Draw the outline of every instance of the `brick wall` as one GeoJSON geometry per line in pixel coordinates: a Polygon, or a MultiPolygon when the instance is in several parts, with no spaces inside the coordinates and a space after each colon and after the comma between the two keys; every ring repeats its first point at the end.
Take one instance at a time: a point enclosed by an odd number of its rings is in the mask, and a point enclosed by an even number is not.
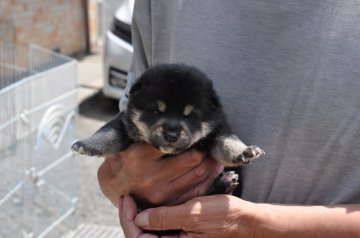
{"type": "Polygon", "coordinates": [[[0,23],[9,20],[13,22],[16,43],[25,44],[34,43],[46,48],[53,49],[58,48],[64,54],[70,55],[84,51],[86,47],[86,42],[84,18],[84,10],[80,0],[0,0],[0,23]]]}
{"type": "Polygon", "coordinates": [[[99,40],[99,30],[98,25],[100,20],[99,17],[98,12],[99,14],[98,4],[98,0],[89,0],[88,3],[89,24],[89,30],[90,40],[90,44],[93,46],[97,45],[97,44],[99,40]]]}

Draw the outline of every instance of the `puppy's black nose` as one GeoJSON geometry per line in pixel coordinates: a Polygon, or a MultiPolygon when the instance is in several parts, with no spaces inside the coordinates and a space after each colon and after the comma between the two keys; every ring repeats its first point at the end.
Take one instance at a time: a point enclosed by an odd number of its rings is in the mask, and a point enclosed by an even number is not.
{"type": "Polygon", "coordinates": [[[168,131],[164,131],[164,138],[167,142],[172,143],[176,142],[179,137],[180,133],[180,130],[166,130],[168,131]]]}
{"type": "Polygon", "coordinates": [[[163,126],[163,135],[165,140],[170,143],[173,143],[177,141],[180,135],[181,130],[181,126],[179,124],[175,123],[165,123],[163,126]]]}

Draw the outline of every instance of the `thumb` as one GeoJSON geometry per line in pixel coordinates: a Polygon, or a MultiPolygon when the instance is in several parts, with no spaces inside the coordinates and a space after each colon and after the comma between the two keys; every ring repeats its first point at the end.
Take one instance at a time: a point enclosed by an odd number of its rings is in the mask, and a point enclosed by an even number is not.
{"type": "Polygon", "coordinates": [[[188,213],[184,207],[184,205],[178,205],[180,206],[154,208],[148,209],[138,214],[135,218],[135,224],[143,229],[150,230],[175,230],[184,228],[184,222],[187,220],[183,218],[188,214],[188,213]]]}

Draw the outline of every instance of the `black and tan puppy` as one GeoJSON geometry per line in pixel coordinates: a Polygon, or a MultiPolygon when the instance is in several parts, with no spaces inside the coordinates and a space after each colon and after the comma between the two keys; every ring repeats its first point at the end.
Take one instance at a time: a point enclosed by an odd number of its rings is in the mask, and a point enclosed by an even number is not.
{"type": "MultiPolygon", "coordinates": [[[[72,150],[90,156],[107,156],[127,149],[131,143],[143,141],[149,143],[166,154],[177,154],[192,148],[208,153],[211,157],[228,167],[233,167],[247,164],[265,153],[257,146],[246,146],[237,136],[232,133],[224,115],[220,101],[213,88],[212,83],[203,73],[193,67],[177,64],[168,64],[153,67],[147,70],[137,81],[133,86],[130,92],[127,110],[120,113],[113,119],[97,131],[94,135],[87,139],[73,144],[72,150]]],[[[209,194],[222,193],[231,193],[237,184],[237,175],[233,171],[224,173],[216,180],[209,194]]]]}

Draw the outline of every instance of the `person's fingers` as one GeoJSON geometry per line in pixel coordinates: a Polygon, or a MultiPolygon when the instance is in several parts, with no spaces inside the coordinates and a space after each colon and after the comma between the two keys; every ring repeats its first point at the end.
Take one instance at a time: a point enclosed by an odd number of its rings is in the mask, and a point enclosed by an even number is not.
{"type": "Polygon", "coordinates": [[[200,164],[192,170],[180,177],[170,182],[168,186],[169,186],[168,193],[175,192],[180,195],[173,200],[164,205],[175,205],[183,203],[195,197],[201,196],[205,195],[216,178],[223,170],[224,166],[220,164],[213,160],[206,159],[200,164]],[[189,190],[189,184],[193,186],[189,190]],[[177,190],[173,190],[170,188],[177,188],[177,190]],[[179,188],[183,188],[181,189],[179,193],[179,188]]]}
{"type": "Polygon", "coordinates": [[[145,204],[163,204],[169,201],[178,200],[176,204],[181,203],[195,196],[204,195],[210,185],[214,171],[214,160],[206,159],[204,153],[193,150],[188,151],[173,157],[162,158],[163,154],[152,147],[151,145],[143,143],[138,143],[132,145],[125,151],[106,158],[98,170],[98,179],[101,190],[108,199],[112,202],[114,206],[118,205],[118,197],[121,195],[126,195],[130,194],[136,197],[137,200],[145,204]],[[203,185],[196,189],[197,184],[203,185]],[[183,194],[179,199],[179,194],[183,194]],[[155,186],[159,189],[154,190],[155,186]],[[203,182],[208,180],[207,184],[203,182]]]}
{"type": "Polygon", "coordinates": [[[180,234],[175,234],[177,235],[171,235],[161,236],[161,238],[179,238],[180,234]]]}
{"type": "Polygon", "coordinates": [[[158,166],[159,171],[163,171],[158,175],[173,180],[184,175],[186,173],[187,173],[195,167],[199,165],[205,158],[205,154],[201,152],[199,152],[195,150],[191,150],[180,154],[173,157],[166,158],[159,161],[158,166]]]}
{"type": "Polygon", "coordinates": [[[136,226],[134,221],[137,213],[137,207],[133,199],[129,196],[124,196],[126,197],[121,197],[120,196],[118,205],[119,209],[119,219],[125,235],[125,237],[132,238],[137,238],[142,234],[142,230],[137,226],[136,226]]]}
{"type": "Polygon", "coordinates": [[[193,149],[182,153],[175,156],[164,159],[161,160],[160,165],[163,169],[167,169],[172,167],[183,168],[191,168],[197,165],[202,162],[206,155],[205,153],[197,151],[193,149]]]}
{"type": "Polygon", "coordinates": [[[191,169],[201,163],[205,157],[204,153],[193,150],[188,151],[173,157],[166,158],[162,158],[163,154],[150,145],[145,143],[141,144],[137,143],[132,145],[125,151],[106,158],[103,164],[99,167],[99,172],[106,174],[111,178],[115,178],[117,174],[124,168],[138,168],[140,171],[144,166],[148,166],[142,175],[148,179],[147,184],[152,185],[152,181],[158,181],[164,178],[172,180],[186,173],[191,169]],[[151,160],[158,159],[157,163],[148,164],[145,160],[150,158],[151,160]],[[153,169],[163,172],[154,174],[153,169]],[[148,173],[152,176],[147,176],[146,173],[148,173]]]}
{"type": "Polygon", "coordinates": [[[139,227],[143,229],[152,230],[170,230],[174,229],[175,230],[179,229],[184,230],[188,227],[190,221],[187,220],[188,216],[192,209],[191,206],[193,205],[186,203],[181,205],[170,207],[165,207],[153,208],[145,210],[138,214],[135,218],[135,224],[139,227]]]}
{"type": "Polygon", "coordinates": [[[133,222],[137,213],[137,206],[134,200],[129,196],[124,196],[122,209],[123,213],[123,215],[122,213],[125,222],[133,222]]]}
{"type": "MultiPolygon", "coordinates": [[[[149,199],[156,203],[162,201],[162,199],[156,199],[156,197],[164,197],[164,194],[167,194],[175,192],[178,193],[179,189],[178,187],[168,186],[170,181],[182,176],[187,173],[195,167],[199,165],[205,158],[205,154],[193,150],[171,157],[161,159],[155,163],[149,164],[147,168],[141,169],[142,173],[137,176],[137,178],[140,182],[137,184],[141,186],[142,190],[145,189],[154,187],[154,185],[158,186],[160,180],[166,187],[159,191],[159,196],[156,196],[156,191],[149,197],[155,197],[155,199],[149,199]]],[[[192,183],[190,183],[190,186],[197,183],[197,180],[195,181],[191,179],[192,183]]],[[[182,187],[189,188],[189,184],[185,183],[182,187]]],[[[137,194],[138,189],[136,187],[133,191],[137,194]]],[[[144,166],[143,164],[138,166],[144,166]]]]}
{"type": "MultiPolygon", "coordinates": [[[[223,170],[223,166],[218,163],[214,160],[207,159],[203,159],[201,163],[184,174],[171,181],[167,182],[161,190],[155,190],[148,194],[146,198],[147,202],[151,204],[173,205],[177,205],[189,200],[194,197],[202,196],[206,194],[206,193],[217,176],[223,170]]],[[[141,200],[143,190],[139,190],[132,193],[135,197],[137,197],[142,204],[146,204],[144,200],[141,200]]],[[[146,182],[153,186],[154,181],[149,180],[146,182]]],[[[170,172],[174,173],[174,169],[169,168],[170,172]]],[[[185,158],[175,158],[180,160],[185,158]]]]}
{"type": "Polygon", "coordinates": [[[183,175],[174,179],[170,182],[170,186],[181,186],[185,184],[197,184],[203,181],[211,174],[213,174],[213,176],[216,176],[222,172],[224,167],[216,161],[206,158],[208,159],[205,159],[195,167],[183,175]]]}
{"type": "Polygon", "coordinates": [[[125,156],[124,157],[131,159],[129,160],[140,158],[142,158],[142,161],[146,160],[150,160],[157,159],[161,158],[164,154],[151,145],[147,143],[133,143],[135,144],[131,144],[128,149],[123,152],[125,156]]]}
{"type": "MultiPolygon", "coordinates": [[[[164,154],[157,150],[149,144],[145,143],[135,143],[130,145],[130,147],[126,150],[109,156],[105,159],[104,163],[106,163],[113,176],[116,176],[119,172],[123,171],[123,168],[134,168],[135,171],[149,165],[149,160],[160,160],[164,154]]],[[[151,163],[154,164],[156,163],[151,163]]]]}
{"type": "Polygon", "coordinates": [[[191,238],[191,237],[188,233],[182,232],[180,232],[179,238],[191,238]]]}

